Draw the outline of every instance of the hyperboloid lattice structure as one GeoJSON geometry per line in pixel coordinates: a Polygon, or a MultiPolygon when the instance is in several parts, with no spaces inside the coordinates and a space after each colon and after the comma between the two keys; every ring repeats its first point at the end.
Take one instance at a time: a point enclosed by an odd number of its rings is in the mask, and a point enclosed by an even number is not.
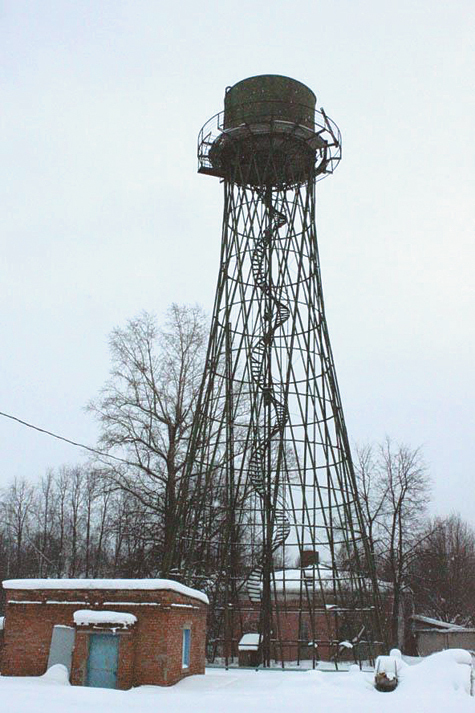
{"type": "Polygon", "coordinates": [[[195,584],[206,581],[211,595],[209,655],[236,657],[243,635],[240,651],[254,663],[268,665],[272,662],[336,657],[343,641],[357,643],[373,641],[378,634],[378,608],[373,571],[361,524],[354,474],[324,310],[315,221],[316,182],[333,172],[341,157],[340,131],[323,110],[315,111],[316,95],[300,82],[273,74],[244,79],[225,92],[225,110],[206,123],[199,136],[199,172],[221,178],[224,185],[224,211],[220,267],[205,372],[188,455],[188,475],[195,498],[186,533],[182,564],[195,584]]]}

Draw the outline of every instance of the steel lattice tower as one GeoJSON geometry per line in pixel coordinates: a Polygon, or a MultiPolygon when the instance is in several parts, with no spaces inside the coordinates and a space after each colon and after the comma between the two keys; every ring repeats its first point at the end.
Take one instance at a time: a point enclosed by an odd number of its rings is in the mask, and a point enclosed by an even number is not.
{"type": "Polygon", "coordinates": [[[246,79],[225,91],[225,109],[204,126],[199,137],[199,172],[222,178],[224,185],[224,211],[220,268],[204,377],[188,455],[188,475],[193,504],[182,539],[181,566],[189,583],[207,582],[211,596],[210,651],[228,658],[236,655],[239,638],[246,632],[256,632],[261,663],[269,666],[271,658],[286,660],[331,655],[339,639],[375,633],[375,581],[362,528],[350,451],[324,311],[315,221],[316,181],[333,172],[341,157],[340,131],[323,110],[315,111],[316,96],[300,82],[273,74],[246,79]]]}

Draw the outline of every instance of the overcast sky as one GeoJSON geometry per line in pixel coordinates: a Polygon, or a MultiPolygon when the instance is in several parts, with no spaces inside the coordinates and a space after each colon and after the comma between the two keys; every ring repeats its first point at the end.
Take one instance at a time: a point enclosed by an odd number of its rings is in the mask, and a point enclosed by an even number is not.
{"type": "MultiPolygon", "coordinates": [[[[211,311],[218,266],[223,189],[218,180],[196,174],[196,137],[203,123],[222,108],[225,87],[253,74],[272,73],[292,76],[315,90],[318,102],[342,129],[343,159],[335,174],[319,184],[317,224],[328,322],[347,422],[352,442],[378,441],[386,436],[422,449],[435,483],[432,511],[439,514],[459,511],[475,526],[474,451],[474,381],[475,11],[474,0],[272,0],[162,3],[157,0],[7,0],[0,3],[0,188],[2,200],[0,271],[0,410],[94,446],[98,429],[83,408],[106,380],[109,367],[108,334],[144,309],[162,315],[171,302],[199,303],[211,311]]],[[[16,476],[37,480],[49,466],[83,461],[82,452],[0,418],[0,488],[16,476]]]]}

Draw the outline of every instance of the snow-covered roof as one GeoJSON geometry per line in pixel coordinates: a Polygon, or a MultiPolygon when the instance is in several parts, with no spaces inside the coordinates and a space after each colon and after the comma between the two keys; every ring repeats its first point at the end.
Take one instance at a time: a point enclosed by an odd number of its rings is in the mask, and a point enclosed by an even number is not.
{"type": "Polygon", "coordinates": [[[209,605],[208,595],[200,591],[193,589],[173,580],[163,579],[12,579],[3,582],[3,589],[36,590],[170,590],[199,600],[209,605]]]}
{"type": "Polygon", "coordinates": [[[107,624],[114,624],[126,628],[135,624],[138,619],[132,614],[123,612],[107,611],[76,610],[73,615],[74,621],[76,625],[107,624]]]}
{"type": "Polygon", "coordinates": [[[257,650],[260,644],[261,638],[259,633],[248,633],[243,635],[239,642],[238,647],[240,651],[244,651],[257,650]]]}
{"type": "Polygon", "coordinates": [[[458,625],[451,623],[445,622],[429,617],[421,615],[412,615],[412,619],[421,623],[429,625],[435,627],[439,629],[448,630],[455,630],[462,631],[466,630],[466,627],[458,625]]]}
{"type": "MultiPolygon", "coordinates": [[[[319,564],[310,566],[305,568],[280,570],[275,572],[275,587],[278,592],[285,590],[287,593],[292,592],[299,592],[307,587],[311,587],[315,586],[316,590],[323,588],[333,588],[335,579],[340,583],[342,587],[349,586],[353,583],[358,581],[358,576],[348,571],[340,569],[335,573],[334,569],[324,564],[319,564]]],[[[389,583],[379,580],[379,586],[382,592],[392,587],[389,583]]],[[[371,584],[368,579],[360,578],[359,581],[364,582],[371,589],[371,584]]]]}

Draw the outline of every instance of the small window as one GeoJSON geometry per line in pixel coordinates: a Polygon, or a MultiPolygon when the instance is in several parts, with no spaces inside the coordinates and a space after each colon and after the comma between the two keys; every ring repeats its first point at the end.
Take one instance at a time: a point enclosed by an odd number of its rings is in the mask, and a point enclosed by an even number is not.
{"type": "Polygon", "coordinates": [[[182,668],[188,668],[190,664],[190,652],[191,636],[191,632],[190,628],[184,628],[183,631],[182,657],[182,668]]]}

